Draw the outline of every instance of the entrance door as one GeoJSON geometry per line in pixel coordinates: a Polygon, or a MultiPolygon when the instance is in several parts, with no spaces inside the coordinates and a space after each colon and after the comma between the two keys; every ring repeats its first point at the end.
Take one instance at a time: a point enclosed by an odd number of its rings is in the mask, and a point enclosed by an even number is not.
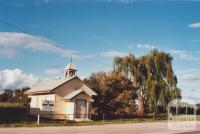
{"type": "Polygon", "coordinates": [[[86,118],[87,116],[86,117],[87,113],[87,101],[86,100],[78,99],[76,101],[76,118],[86,118]]]}

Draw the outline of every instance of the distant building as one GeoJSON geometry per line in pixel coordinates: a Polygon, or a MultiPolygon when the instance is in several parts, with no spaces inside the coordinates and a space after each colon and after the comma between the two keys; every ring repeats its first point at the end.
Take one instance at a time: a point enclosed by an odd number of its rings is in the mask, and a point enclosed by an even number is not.
{"type": "Polygon", "coordinates": [[[39,114],[44,117],[55,119],[65,119],[78,121],[85,120],[89,120],[90,118],[89,114],[90,112],[90,108],[92,100],[92,96],[97,94],[93,91],[93,90],[86,86],[81,79],[77,76],[76,77],[76,72],[77,70],[75,65],[71,62],[65,69],[65,74],[64,78],[60,78],[51,80],[47,80],[43,81],[37,85],[26,92],[26,93],[31,100],[30,105],[30,114],[34,115],[39,114]]]}

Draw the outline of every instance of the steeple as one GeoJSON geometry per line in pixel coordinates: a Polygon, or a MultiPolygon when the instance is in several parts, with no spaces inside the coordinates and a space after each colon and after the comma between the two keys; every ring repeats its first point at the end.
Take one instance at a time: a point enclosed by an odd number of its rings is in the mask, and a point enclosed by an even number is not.
{"type": "Polygon", "coordinates": [[[65,78],[70,78],[75,76],[76,74],[77,68],[76,67],[72,62],[72,58],[71,56],[71,61],[67,66],[65,69],[65,78]]]}

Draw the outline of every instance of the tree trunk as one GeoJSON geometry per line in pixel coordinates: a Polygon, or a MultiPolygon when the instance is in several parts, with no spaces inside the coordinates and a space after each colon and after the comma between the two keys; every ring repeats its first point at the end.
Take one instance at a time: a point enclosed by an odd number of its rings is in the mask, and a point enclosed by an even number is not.
{"type": "Polygon", "coordinates": [[[144,100],[142,94],[141,96],[141,92],[137,92],[138,100],[138,107],[137,112],[138,116],[144,116],[145,115],[144,108],[144,100]]]}
{"type": "Polygon", "coordinates": [[[153,114],[154,119],[157,119],[157,111],[158,113],[157,103],[155,101],[155,103],[154,106],[155,104],[154,109],[154,116],[153,114]]]}

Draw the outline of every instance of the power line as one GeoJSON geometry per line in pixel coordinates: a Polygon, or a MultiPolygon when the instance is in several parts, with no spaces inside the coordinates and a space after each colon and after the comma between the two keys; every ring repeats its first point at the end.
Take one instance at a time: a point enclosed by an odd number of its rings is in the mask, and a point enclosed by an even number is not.
{"type": "MultiPolygon", "coordinates": [[[[86,55],[85,55],[78,53],[73,53],[74,56],[77,56],[81,58],[85,58],[85,60],[88,60],[92,62],[100,64],[106,66],[110,67],[113,65],[109,65],[103,62],[97,60],[93,58],[89,57],[86,55]]],[[[66,49],[65,48],[58,46],[56,46],[62,49],[66,49]]],[[[71,56],[70,55],[70,57],[71,57],[71,56]]]]}
{"type": "Polygon", "coordinates": [[[0,18],[0,22],[1,22],[15,29],[23,32],[26,33],[34,35],[34,34],[25,30],[24,29],[10,23],[0,18]]]}
{"type": "Polygon", "coordinates": [[[98,61],[93,58],[87,57],[89,56],[82,55],[84,58],[91,61],[105,66],[109,66],[110,67],[112,65],[109,65],[103,62],[99,61],[98,61]]]}
{"type": "MultiPolygon", "coordinates": [[[[35,34],[33,33],[28,31],[23,28],[22,28],[11,23],[1,18],[0,17],[0,22],[1,22],[15,29],[28,34],[33,35],[35,34]]],[[[91,58],[85,55],[79,54],[73,54],[75,55],[79,55],[77,56],[84,57],[86,59],[91,61],[105,66],[109,66],[109,67],[111,66],[107,64],[97,60],[93,58],[91,58]]],[[[65,50],[65,48],[63,48],[55,44],[53,44],[57,47],[65,50]]]]}
{"type": "MultiPolygon", "coordinates": [[[[5,20],[0,18],[0,22],[1,22],[15,29],[20,31],[31,35],[35,35],[35,34],[24,29],[20,27],[10,23],[9,22],[5,20]]],[[[57,46],[59,45],[54,44],[56,47],[60,48],[62,47],[57,46]]],[[[45,40],[41,38],[41,40],[45,41],[47,40],[45,40]]],[[[62,49],[64,49],[63,47],[62,49]]]]}

